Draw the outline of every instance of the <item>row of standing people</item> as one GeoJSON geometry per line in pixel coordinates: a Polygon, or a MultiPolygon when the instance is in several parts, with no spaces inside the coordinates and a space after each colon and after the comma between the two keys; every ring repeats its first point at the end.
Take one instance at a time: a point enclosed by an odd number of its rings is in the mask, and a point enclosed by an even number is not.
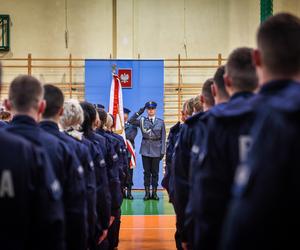
{"type": "Polygon", "coordinates": [[[52,85],[43,86],[38,80],[30,76],[20,76],[12,81],[9,90],[9,98],[5,101],[5,105],[14,118],[8,123],[1,122],[0,137],[0,189],[1,227],[0,244],[2,249],[68,249],[72,250],[113,249],[118,248],[121,213],[121,206],[123,197],[122,190],[126,184],[126,180],[128,165],[128,155],[123,138],[112,132],[113,118],[103,110],[87,102],[80,103],[76,100],[70,100],[64,101],[64,95],[60,89],[52,85]]]}
{"type": "MultiPolygon", "coordinates": [[[[175,209],[177,221],[176,225],[177,231],[175,237],[177,249],[213,250],[218,249],[230,250],[281,249],[299,248],[298,232],[297,228],[300,222],[299,211],[299,182],[300,118],[300,19],[290,14],[281,13],[269,18],[259,28],[257,34],[257,49],[243,47],[236,49],[230,54],[226,65],[218,68],[213,78],[205,81],[200,98],[204,110],[186,119],[184,123],[175,125],[170,131],[167,148],[167,174],[163,183],[169,192],[170,199],[175,209]]],[[[185,114],[187,110],[185,105],[183,110],[185,114]]]]}

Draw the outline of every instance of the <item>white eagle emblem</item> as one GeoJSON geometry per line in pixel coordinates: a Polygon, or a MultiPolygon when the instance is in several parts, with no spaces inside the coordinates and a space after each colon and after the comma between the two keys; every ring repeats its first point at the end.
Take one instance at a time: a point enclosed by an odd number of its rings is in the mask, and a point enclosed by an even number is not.
{"type": "Polygon", "coordinates": [[[120,78],[123,83],[127,83],[129,80],[129,74],[124,73],[120,75],[120,78]]]}

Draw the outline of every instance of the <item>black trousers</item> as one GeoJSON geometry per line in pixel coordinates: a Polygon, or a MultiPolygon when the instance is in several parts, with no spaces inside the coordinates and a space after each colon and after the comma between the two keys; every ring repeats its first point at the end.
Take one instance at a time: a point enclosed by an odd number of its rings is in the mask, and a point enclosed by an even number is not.
{"type": "MultiPolygon", "coordinates": [[[[133,169],[130,168],[129,163],[128,166],[126,177],[126,187],[131,188],[133,185],[133,169]]],[[[130,158],[128,158],[128,162],[130,163],[130,158]]]]}
{"type": "Polygon", "coordinates": [[[158,184],[159,170],[160,157],[152,157],[142,156],[142,159],[144,171],[144,186],[146,187],[150,187],[150,183],[151,184],[153,188],[157,188],[158,184]]]}

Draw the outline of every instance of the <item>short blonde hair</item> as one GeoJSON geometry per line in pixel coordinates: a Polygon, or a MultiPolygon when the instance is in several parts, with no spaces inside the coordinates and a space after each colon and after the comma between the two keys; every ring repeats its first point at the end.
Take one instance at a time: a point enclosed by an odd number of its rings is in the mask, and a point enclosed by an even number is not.
{"type": "Polygon", "coordinates": [[[64,106],[63,107],[64,109],[63,114],[60,119],[60,123],[64,130],[71,128],[73,128],[77,129],[80,127],[84,120],[84,115],[83,110],[80,105],[79,101],[75,99],[69,99],[64,102],[64,106]]]}
{"type": "Polygon", "coordinates": [[[113,119],[111,115],[111,114],[108,113],[107,116],[106,120],[106,124],[105,125],[107,129],[111,129],[113,126],[113,119]]]}

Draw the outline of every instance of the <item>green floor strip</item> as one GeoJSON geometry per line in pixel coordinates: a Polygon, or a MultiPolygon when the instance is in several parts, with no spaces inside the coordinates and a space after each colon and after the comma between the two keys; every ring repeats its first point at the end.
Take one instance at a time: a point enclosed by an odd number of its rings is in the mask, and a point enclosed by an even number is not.
{"type": "Polygon", "coordinates": [[[144,193],[144,192],[139,191],[135,191],[133,192],[134,200],[129,200],[125,199],[123,200],[122,209],[122,215],[174,215],[174,211],[173,207],[169,202],[167,193],[164,191],[157,192],[160,199],[159,201],[150,200],[148,201],[143,201],[144,193]]]}

